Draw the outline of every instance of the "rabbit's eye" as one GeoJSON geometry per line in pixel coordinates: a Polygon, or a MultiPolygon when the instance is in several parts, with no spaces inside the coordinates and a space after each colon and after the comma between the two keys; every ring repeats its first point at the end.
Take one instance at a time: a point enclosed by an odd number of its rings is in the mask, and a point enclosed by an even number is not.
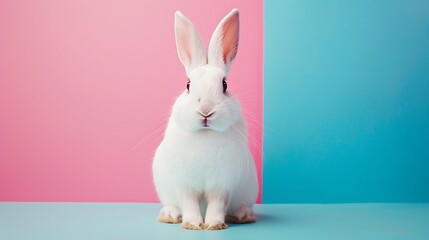
{"type": "Polygon", "coordinates": [[[186,88],[187,88],[187,89],[189,93],[190,81],[190,80],[188,80],[186,88]]]}
{"type": "Polygon", "coordinates": [[[225,93],[227,89],[227,84],[225,80],[225,77],[223,80],[223,93],[225,93]]]}

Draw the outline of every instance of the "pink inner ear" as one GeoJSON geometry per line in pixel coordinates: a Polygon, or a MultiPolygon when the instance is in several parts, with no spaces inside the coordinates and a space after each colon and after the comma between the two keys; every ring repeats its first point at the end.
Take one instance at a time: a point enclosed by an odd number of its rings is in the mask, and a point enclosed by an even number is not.
{"type": "Polygon", "coordinates": [[[230,62],[233,61],[237,53],[239,37],[239,19],[237,14],[233,16],[223,25],[222,32],[223,38],[222,36],[223,54],[223,59],[224,63],[230,62]]]}
{"type": "MultiPolygon", "coordinates": [[[[189,33],[186,33],[186,36],[182,36],[183,45],[181,46],[185,46],[183,50],[185,55],[186,55],[186,59],[183,61],[186,61],[187,64],[189,64],[191,63],[191,59],[192,55],[191,56],[190,46],[189,33]]],[[[189,32],[188,29],[187,31],[189,32]]]]}
{"type": "Polygon", "coordinates": [[[181,26],[178,35],[178,45],[180,57],[184,64],[190,64],[192,55],[191,52],[191,44],[190,37],[192,33],[186,23],[181,20],[180,21],[181,26]]]}

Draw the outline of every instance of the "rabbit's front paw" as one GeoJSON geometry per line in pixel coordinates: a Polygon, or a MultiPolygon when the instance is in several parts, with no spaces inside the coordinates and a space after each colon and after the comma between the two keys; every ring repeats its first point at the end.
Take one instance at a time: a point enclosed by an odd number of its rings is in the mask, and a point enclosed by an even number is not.
{"type": "Polygon", "coordinates": [[[209,224],[205,224],[204,227],[205,229],[210,230],[220,230],[227,229],[228,227],[228,225],[223,222],[219,221],[219,222],[209,224]]]}
{"type": "Polygon", "coordinates": [[[226,225],[224,219],[224,215],[218,214],[212,214],[208,212],[206,215],[205,221],[204,228],[208,230],[222,230],[228,228],[228,227],[227,223],[226,225]]]}
{"type": "Polygon", "coordinates": [[[204,226],[203,221],[201,217],[183,217],[182,228],[190,230],[203,230],[204,228],[204,226]]]}

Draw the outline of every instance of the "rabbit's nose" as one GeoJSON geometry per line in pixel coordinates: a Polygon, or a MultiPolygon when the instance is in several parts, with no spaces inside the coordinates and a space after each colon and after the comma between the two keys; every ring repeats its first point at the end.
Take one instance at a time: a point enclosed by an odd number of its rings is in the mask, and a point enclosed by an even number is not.
{"type": "Polygon", "coordinates": [[[206,103],[201,106],[199,111],[198,112],[200,115],[206,118],[207,118],[213,115],[214,113],[214,111],[211,104],[207,103],[206,103]]]}
{"type": "Polygon", "coordinates": [[[198,112],[199,114],[205,118],[208,118],[212,116],[212,114],[213,116],[215,112],[210,112],[206,113],[208,112],[202,113],[203,112],[198,112]]]}

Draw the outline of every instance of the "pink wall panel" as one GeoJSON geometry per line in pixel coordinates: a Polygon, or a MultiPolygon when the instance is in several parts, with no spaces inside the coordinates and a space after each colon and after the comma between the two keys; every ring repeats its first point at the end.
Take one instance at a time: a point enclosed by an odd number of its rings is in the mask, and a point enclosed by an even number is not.
{"type": "Polygon", "coordinates": [[[241,100],[249,127],[252,148],[260,178],[261,174],[262,100],[262,62],[263,0],[247,1],[196,1],[183,0],[177,1],[107,1],[87,0],[49,1],[45,0],[33,1],[0,1],[0,201],[133,201],[156,202],[157,198],[152,182],[151,163],[154,151],[160,141],[171,106],[175,98],[186,86],[185,72],[177,57],[174,36],[174,12],[179,9],[194,22],[207,45],[213,30],[222,17],[234,7],[241,10],[241,35],[239,52],[230,76],[229,87],[241,100]]]}

